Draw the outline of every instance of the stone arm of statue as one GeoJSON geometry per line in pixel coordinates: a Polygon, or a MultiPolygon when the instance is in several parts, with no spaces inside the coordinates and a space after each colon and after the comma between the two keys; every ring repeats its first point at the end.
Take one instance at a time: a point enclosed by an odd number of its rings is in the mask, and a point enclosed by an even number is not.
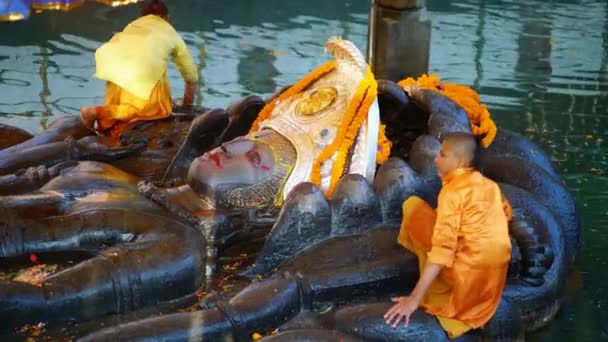
{"type": "Polygon", "coordinates": [[[54,142],[22,150],[21,153],[16,153],[8,155],[0,161],[0,175],[5,175],[13,173],[18,170],[40,165],[49,167],[62,162],[77,160],[91,160],[109,162],[129,157],[145,149],[147,145],[147,140],[143,134],[135,134],[126,139],[121,140],[121,146],[113,146],[107,145],[99,141],[98,137],[94,136],[88,136],[77,140],[71,137],[66,138],[64,141],[54,142]]]}
{"type": "Polygon", "coordinates": [[[130,134],[120,138],[121,146],[110,146],[96,140],[94,136],[86,137],[79,139],[76,144],[77,158],[79,160],[92,160],[97,161],[110,162],[121,159],[127,158],[135,154],[144,150],[147,146],[148,140],[142,132],[133,132],[130,134]]]}
{"type": "Polygon", "coordinates": [[[38,189],[65,170],[77,165],[77,161],[66,161],[50,167],[40,166],[30,167],[26,169],[22,169],[12,174],[0,176],[0,196],[15,195],[30,192],[38,189]]]}
{"type": "MultiPolygon", "coordinates": [[[[164,207],[166,209],[176,217],[189,225],[194,227],[198,226],[198,219],[189,211],[178,203],[169,198],[165,192],[155,184],[153,182],[145,181],[140,181],[137,186],[139,193],[145,197],[164,207]]],[[[169,181],[166,181],[163,185],[169,185],[169,181]]]]}

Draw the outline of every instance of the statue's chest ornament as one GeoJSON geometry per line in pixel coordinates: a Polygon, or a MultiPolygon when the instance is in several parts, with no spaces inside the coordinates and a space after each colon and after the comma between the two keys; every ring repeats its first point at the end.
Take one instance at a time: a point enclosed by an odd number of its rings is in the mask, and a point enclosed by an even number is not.
{"type": "Polygon", "coordinates": [[[297,103],[295,110],[296,114],[307,117],[315,116],[330,108],[334,103],[338,97],[338,92],[333,86],[324,86],[311,92],[297,103]]]}
{"type": "MultiPolygon", "coordinates": [[[[377,84],[369,66],[364,70],[354,67],[341,57],[338,61],[331,61],[316,69],[265,106],[254,123],[250,132],[254,132],[260,128],[271,128],[287,138],[297,150],[297,159],[292,175],[286,185],[286,193],[298,183],[302,181],[309,181],[323,188],[327,195],[331,194],[340,177],[350,169],[350,161],[360,129],[366,123],[369,111],[376,98],[377,84]]],[[[366,159],[375,164],[376,143],[378,135],[376,127],[370,136],[363,139],[360,145],[373,156],[366,159]]],[[[378,119],[374,119],[373,125],[378,125],[378,119]]],[[[363,131],[367,133],[367,125],[363,131]]]]}

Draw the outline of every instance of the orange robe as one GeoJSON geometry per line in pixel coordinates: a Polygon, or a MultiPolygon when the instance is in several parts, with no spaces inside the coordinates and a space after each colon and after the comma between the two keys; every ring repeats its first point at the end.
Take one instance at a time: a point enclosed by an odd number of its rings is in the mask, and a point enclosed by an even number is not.
{"type": "Polygon", "coordinates": [[[450,338],[456,338],[471,329],[482,327],[494,314],[498,306],[506,281],[507,270],[511,255],[511,246],[508,231],[508,221],[511,215],[510,205],[503,198],[497,184],[472,169],[458,169],[442,178],[443,186],[440,192],[436,212],[425,202],[417,197],[410,197],[403,205],[404,216],[398,239],[399,243],[417,255],[421,273],[427,262],[445,266],[429,288],[421,305],[428,313],[436,316],[450,338]]]}
{"type": "Polygon", "coordinates": [[[97,131],[102,132],[109,131],[112,136],[119,137],[120,133],[128,124],[139,121],[161,119],[170,116],[172,111],[172,106],[170,90],[170,86],[165,75],[153,89],[148,99],[143,99],[136,96],[127,90],[109,81],[106,84],[106,89],[104,105],[96,107],[97,131]]]}

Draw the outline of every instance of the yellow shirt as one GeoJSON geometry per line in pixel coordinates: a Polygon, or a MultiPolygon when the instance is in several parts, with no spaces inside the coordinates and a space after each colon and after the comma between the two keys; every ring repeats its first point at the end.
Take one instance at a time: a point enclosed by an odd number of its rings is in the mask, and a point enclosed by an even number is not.
{"type": "Polygon", "coordinates": [[[174,61],[183,78],[189,82],[198,82],[198,71],[184,41],[174,28],[166,21],[157,15],[147,15],[132,22],[121,32],[114,35],[111,40],[100,47],[95,53],[96,65],[96,77],[103,80],[109,81],[127,90],[141,99],[148,99],[152,90],[166,72],[169,56],[174,61]]]}

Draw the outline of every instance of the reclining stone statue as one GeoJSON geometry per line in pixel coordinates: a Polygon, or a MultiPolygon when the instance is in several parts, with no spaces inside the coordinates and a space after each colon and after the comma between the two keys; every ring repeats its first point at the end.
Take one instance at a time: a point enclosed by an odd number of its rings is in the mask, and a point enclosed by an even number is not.
{"type": "MultiPolygon", "coordinates": [[[[346,40],[330,39],[326,46],[336,58],[268,101],[246,136],[237,137],[208,152],[188,136],[176,155],[189,156],[169,167],[185,171],[171,174],[187,180],[168,187],[144,181],[107,164],[92,162],[59,165],[39,191],[0,197],[1,216],[10,218],[1,225],[0,258],[26,256],[31,253],[87,252],[89,257],[33,285],[0,280],[0,329],[11,329],[20,324],[41,321],[95,320],[215,288],[209,278],[222,270],[213,266],[231,247],[249,243],[238,233],[251,224],[273,225],[253,261],[230,270],[234,286],[224,292],[217,288],[203,298],[197,310],[125,322],[89,334],[83,340],[103,340],[152,338],[171,339],[249,339],[254,332],[268,334],[278,328],[279,333],[263,338],[269,341],[286,341],[295,336],[319,339],[336,337],[348,340],[406,340],[414,338],[438,340],[447,338],[436,321],[421,311],[414,315],[408,328],[393,329],[382,320],[390,296],[408,291],[418,278],[415,256],[396,245],[402,201],[414,194],[434,203],[440,184],[432,162],[443,134],[459,131],[471,132],[468,116],[461,107],[437,91],[414,88],[406,90],[388,81],[375,81],[356,46],[346,40]],[[394,145],[387,150],[381,121],[386,125],[386,136],[394,145]],[[376,171],[376,165],[389,155],[394,155],[376,171]],[[186,170],[183,162],[198,153],[186,170]]],[[[516,215],[510,229],[514,249],[509,278],[499,310],[483,332],[472,332],[469,337],[517,338],[526,330],[538,329],[556,314],[567,265],[579,249],[580,225],[575,205],[543,151],[522,136],[500,129],[482,161],[482,170],[500,184],[516,215]]],[[[201,116],[200,132],[206,133],[224,114],[214,110],[201,116]]]]}
{"type": "MultiPolygon", "coordinates": [[[[178,106],[173,108],[173,114],[168,118],[150,121],[139,121],[127,126],[118,138],[108,136],[96,135],[86,128],[79,117],[68,116],[57,119],[44,131],[34,136],[15,127],[0,124],[0,135],[4,140],[0,142],[0,176],[10,174],[22,169],[41,166],[50,167],[63,162],[83,160],[101,161],[111,163],[121,169],[145,180],[158,181],[165,177],[175,177],[181,172],[185,172],[184,165],[189,163],[186,156],[176,154],[188,134],[194,138],[199,128],[196,119],[210,109],[197,106],[178,106]],[[172,164],[172,169],[168,168],[172,164]]],[[[227,108],[223,121],[217,121],[216,131],[220,133],[225,131],[225,138],[229,140],[246,132],[265,101],[257,96],[249,96],[227,108]]],[[[205,145],[203,136],[197,136],[199,143],[205,145]]],[[[12,183],[5,183],[4,188],[10,187],[12,183]]],[[[0,194],[9,192],[0,189],[0,194]]]]}

